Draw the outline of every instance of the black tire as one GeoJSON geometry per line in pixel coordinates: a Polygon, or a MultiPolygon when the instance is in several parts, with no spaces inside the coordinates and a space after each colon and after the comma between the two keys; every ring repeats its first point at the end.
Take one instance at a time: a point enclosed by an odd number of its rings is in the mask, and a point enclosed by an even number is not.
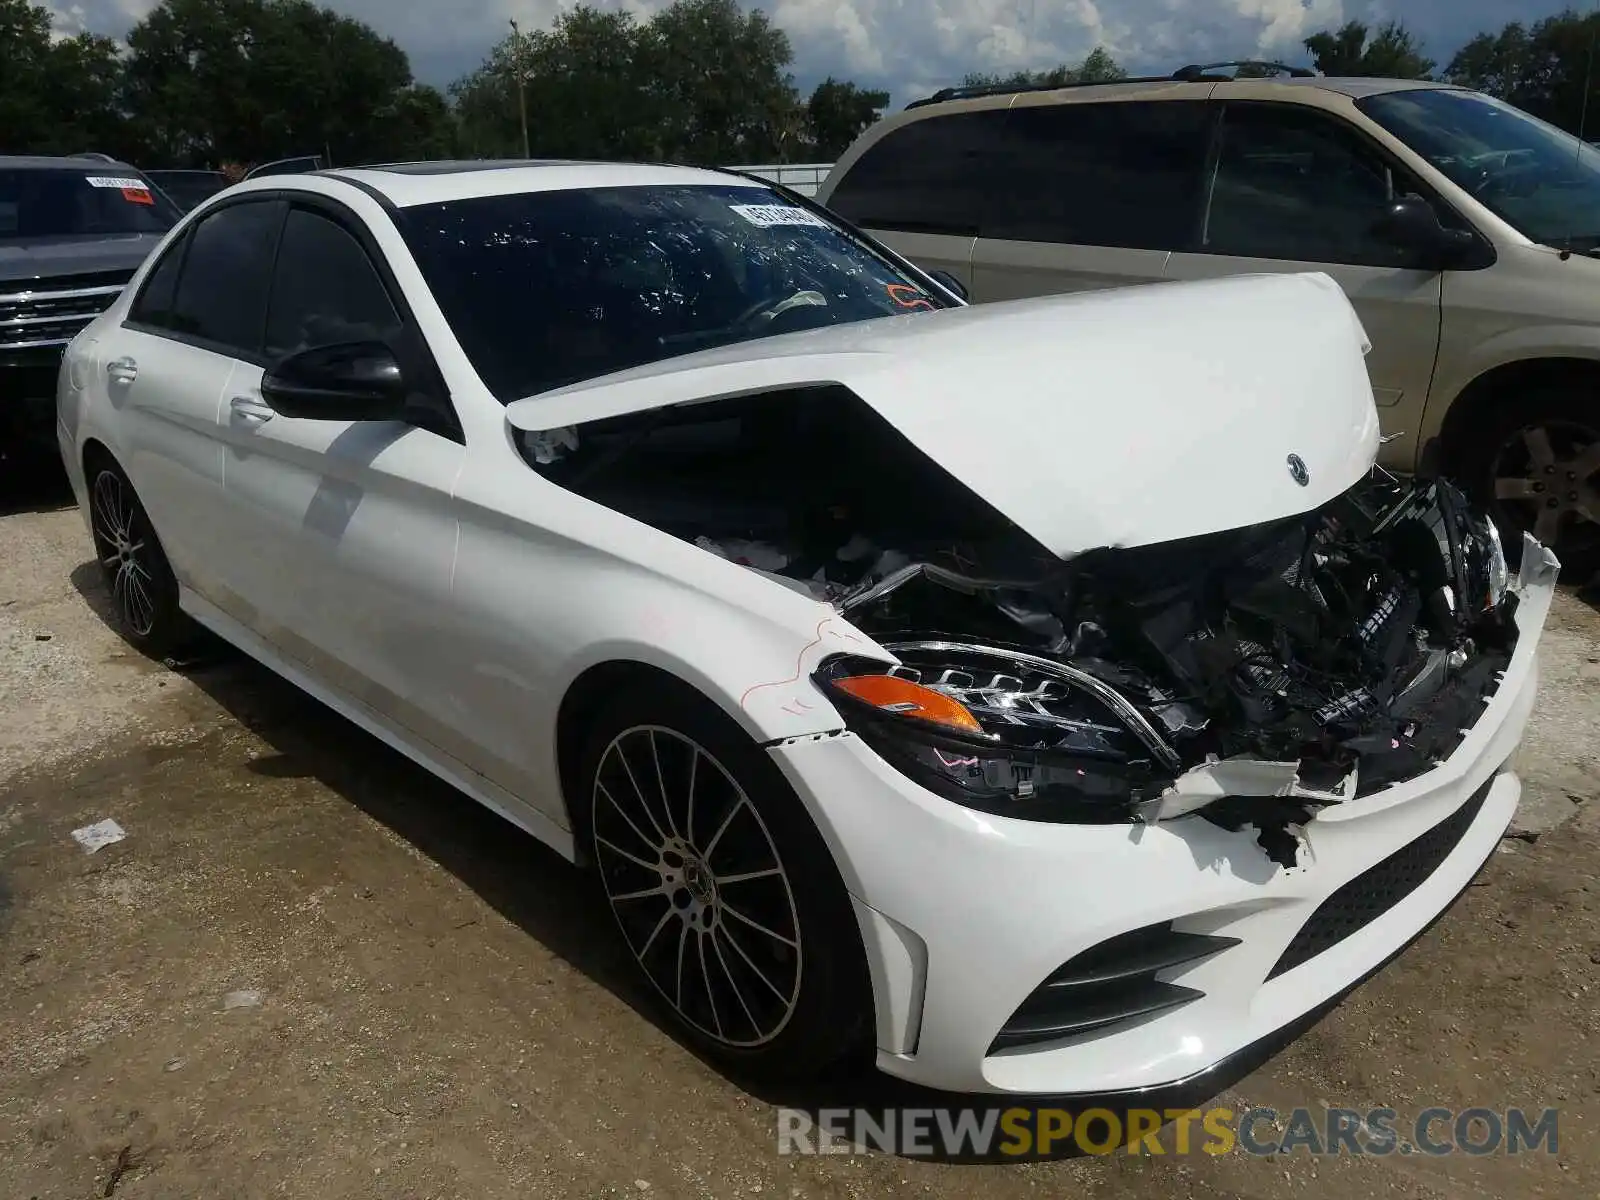
{"type": "Polygon", "coordinates": [[[1513,571],[1519,561],[1522,532],[1530,532],[1551,547],[1562,561],[1564,579],[1580,583],[1600,568],[1600,469],[1578,479],[1586,447],[1600,457],[1600,397],[1582,397],[1555,386],[1541,386],[1476,413],[1463,437],[1454,467],[1458,482],[1497,520],[1513,571]]]}
{"type": "Polygon", "coordinates": [[[125,472],[108,458],[87,463],[90,522],[98,564],[111,597],[117,629],[128,642],[147,655],[161,660],[183,646],[193,634],[193,626],[179,608],[177,580],[146,512],[125,472]]]}
{"type": "Polygon", "coordinates": [[[686,685],[660,680],[634,686],[603,709],[589,729],[579,773],[583,831],[604,896],[631,959],[676,1026],[707,1056],[736,1073],[771,1080],[813,1079],[865,1046],[873,1009],[861,940],[846,888],[820,834],[776,765],[724,714],[686,685]]]}

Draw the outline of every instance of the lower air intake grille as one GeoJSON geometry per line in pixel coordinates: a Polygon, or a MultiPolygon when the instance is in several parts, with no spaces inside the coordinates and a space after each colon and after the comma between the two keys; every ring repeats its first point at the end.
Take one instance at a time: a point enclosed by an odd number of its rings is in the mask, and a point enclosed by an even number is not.
{"type": "Polygon", "coordinates": [[[1119,935],[1085,951],[1055,971],[1022,1003],[991,1044],[990,1053],[1006,1048],[1060,1040],[1092,1032],[1104,1032],[1120,1024],[1186,1004],[1204,995],[1201,991],[1156,980],[1158,972],[1191,963],[1238,944],[1237,938],[1179,932],[1166,923],[1119,935]]]}
{"type": "Polygon", "coordinates": [[[1476,818],[1493,782],[1492,778],[1450,816],[1362,874],[1346,883],[1321,903],[1278,960],[1267,978],[1273,978],[1306,962],[1353,935],[1397,905],[1425,882],[1454,850],[1476,818]]]}

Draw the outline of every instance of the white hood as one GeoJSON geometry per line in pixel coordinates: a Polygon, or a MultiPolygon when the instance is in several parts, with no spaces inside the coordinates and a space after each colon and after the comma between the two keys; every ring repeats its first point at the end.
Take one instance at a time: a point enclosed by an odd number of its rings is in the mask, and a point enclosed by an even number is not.
{"type": "Polygon", "coordinates": [[[1244,526],[1317,508],[1353,485],[1373,465],[1379,426],[1363,357],[1369,347],[1357,316],[1335,281],[1323,274],[1243,276],[1196,283],[1171,283],[946,310],[762,339],[664,361],[514,402],[507,409],[510,425],[524,431],[552,430],[625,413],[809,384],[839,384],[851,390],[930,458],[1047,548],[1066,558],[1094,548],[1151,544],[1244,526]]]}

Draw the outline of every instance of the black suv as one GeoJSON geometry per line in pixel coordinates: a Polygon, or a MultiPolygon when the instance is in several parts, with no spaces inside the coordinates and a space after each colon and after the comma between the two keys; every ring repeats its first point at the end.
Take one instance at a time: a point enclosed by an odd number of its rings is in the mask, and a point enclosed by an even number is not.
{"type": "Polygon", "coordinates": [[[105,156],[76,157],[0,157],[0,459],[17,450],[31,436],[51,433],[58,366],[66,343],[113,301],[144,259],[181,216],[174,204],[139,171],[105,156]]]}

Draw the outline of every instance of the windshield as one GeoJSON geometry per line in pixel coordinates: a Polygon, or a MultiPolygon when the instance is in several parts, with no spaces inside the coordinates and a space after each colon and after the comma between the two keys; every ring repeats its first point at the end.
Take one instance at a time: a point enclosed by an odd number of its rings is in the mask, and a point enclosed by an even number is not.
{"type": "Polygon", "coordinates": [[[444,202],[405,210],[404,234],[430,287],[479,375],[502,402],[692,351],[782,333],[904,314],[949,304],[849,233],[765,187],[731,186],[644,186],[536,192],[444,202]]]}
{"type": "Polygon", "coordinates": [[[79,169],[0,169],[0,241],[167,232],[179,217],[171,203],[140,176],[123,168],[108,165],[79,169]]]}
{"type": "Polygon", "coordinates": [[[1530,239],[1552,246],[1585,250],[1600,247],[1600,152],[1574,137],[1506,103],[1475,92],[1425,89],[1370,96],[1357,104],[1369,117],[1411,147],[1477,200],[1530,239]]]}

